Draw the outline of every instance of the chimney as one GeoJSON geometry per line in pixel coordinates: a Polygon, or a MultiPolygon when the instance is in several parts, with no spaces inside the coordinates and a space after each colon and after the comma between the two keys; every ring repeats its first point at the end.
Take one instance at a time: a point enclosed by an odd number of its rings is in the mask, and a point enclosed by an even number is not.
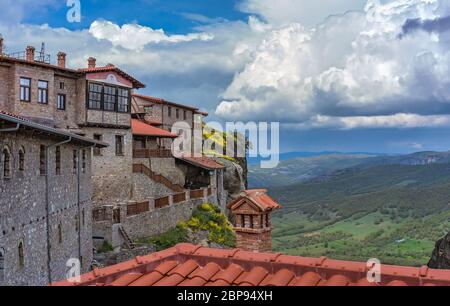
{"type": "Polygon", "coordinates": [[[60,52],[57,54],[58,62],[58,67],[62,68],[66,68],[66,53],[62,52],[60,52]]]}
{"type": "Polygon", "coordinates": [[[26,49],[26,60],[29,61],[34,61],[35,59],[35,48],[31,46],[28,46],[26,49]]]}
{"type": "Polygon", "coordinates": [[[88,68],[95,68],[96,66],[96,59],[92,57],[91,56],[88,60],[88,68]]]}
{"type": "Polygon", "coordinates": [[[4,48],[4,40],[2,36],[0,34],[0,56],[4,55],[3,54],[4,48]]]}
{"type": "Polygon", "coordinates": [[[282,205],[280,205],[267,195],[267,190],[262,189],[260,190],[249,190],[243,191],[237,199],[227,205],[234,219],[234,229],[236,233],[236,238],[237,248],[254,252],[272,252],[272,239],[271,235],[272,229],[270,218],[270,214],[275,210],[280,209],[282,205]]]}

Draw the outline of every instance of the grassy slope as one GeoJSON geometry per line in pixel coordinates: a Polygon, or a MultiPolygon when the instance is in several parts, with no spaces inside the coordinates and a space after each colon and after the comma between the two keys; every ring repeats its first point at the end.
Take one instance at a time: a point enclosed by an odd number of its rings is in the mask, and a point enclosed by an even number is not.
{"type": "Polygon", "coordinates": [[[433,249],[434,242],[450,231],[450,164],[436,164],[424,166],[414,166],[398,165],[378,166],[367,169],[344,172],[326,181],[311,183],[299,184],[292,186],[272,189],[270,193],[286,207],[274,216],[274,249],[293,255],[310,256],[327,256],[339,259],[364,260],[375,257],[385,263],[405,265],[422,265],[427,263],[433,249]]]}

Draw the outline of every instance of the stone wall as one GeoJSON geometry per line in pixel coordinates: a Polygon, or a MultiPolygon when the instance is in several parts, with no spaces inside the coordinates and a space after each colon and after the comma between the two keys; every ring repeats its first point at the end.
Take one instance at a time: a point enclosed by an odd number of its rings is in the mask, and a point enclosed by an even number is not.
{"type": "Polygon", "coordinates": [[[101,156],[93,156],[93,164],[92,162],[93,172],[92,180],[93,188],[93,207],[99,207],[105,205],[113,205],[127,203],[131,198],[131,193],[133,185],[132,160],[132,134],[130,129],[89,128],[83,129],[87,137],[92,137],[96,134],[102,136],[102,141],[108,143],[109,147],[101,149],[101,156]],[[115,143],[115,139],[116,135],[120,135],[124,137],[124,154],[120,156],[116,156],[115,143]]]}
{"type": "Polygon", "coordinates": [[[50,148],[49,161],[49,208],[50,240],[51,250],[49,259],[47,251],[47,238],[46,183],[45,176],[40,176],[39,165],[39,157],[40,145],[50,145],[59,141],[55,139],[39,138],[27,132],[0,134],[0,146],[3,150],[6,146],[11,152],[12,167],[13,171],[10,179],[3,178],[3,155],[0,166],[0,248],[4,254],[4,285],[46,285],[49,281],[47,265],[50,259],[52,281],[64,279],[66,274],[66,261],[71,258],[77,258],[82,257],[82,272],[88,272],[92,258],[92,223],[91,218],[90,155],[86,153],[86,170],[81,173],[80,198],[80,208],[78,208],[78,180],[77,175],[73,170],[73,151],[79,148],[70,144],[61,146],[61,175],[55,175],[55,148],[50,148]],[[19,170],[18,152],[20,148],[24,149],[25,155],[25,167],[23,172],[19,170]],[[19,246],[22,242],[24,265],[20,265],[19,246]],[[76,224],[80,220],[80,227],[76,224]],[[80,238],[81,247],[78,242],[80,238]]]}
{"type": "Polygon", "coordinates": [[[263,252],[272,252],[272,244],[271,231],[264,230],[262,231],[257,231],[249,230],[247,231],[239,229],[236,229],[237,243],[237,248],[250,251],[263,252]]]}
{"type": "Polygon", "coordinates": [[[205,200],[199,199],[178,204],[174,204],[168,207],[158,209],[138,215],[125,218],[122,224],[125,229],[132,239],[135,239],[162,234],[179,223],[177,222],[189,220],[194,209],[199,205],[203,204],[205,200]]]}
{"type": "Polygon", "coordinates": [[[152,180],[143,174],[134,173],[132,176],[133,178],[133,186],[132,197],[133,201],[141,202],[143,201],[147,201],[151,198],[159,198],[168,195],[174,192],[162,184],[157,183],[152,180]]]}

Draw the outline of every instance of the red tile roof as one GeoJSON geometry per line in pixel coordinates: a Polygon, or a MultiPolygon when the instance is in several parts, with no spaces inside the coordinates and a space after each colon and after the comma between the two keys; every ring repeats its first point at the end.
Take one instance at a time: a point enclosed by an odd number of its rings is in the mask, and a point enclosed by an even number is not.
{"type": "Polygon", "coordinates": [[[133,135],[140,136],[146,136],[162,138],[176,138],[179,136],[178,135],[171,133],[167,131],[148,124],[141,121],[137,119],[132,119],[132,131],[133,135]]]}
{"type": "Polygon", "coordinates": [[[122,70],[118,68],[113,65],[110,65],[102,67],[86,68],[82,68],[77,70],[81,73],[88,73],[109,72],[114,72],[120,75],[128,80],[133,84],[134,88],[145,88],[145,85],[122,70]]]}
{"type": "Polygon", "coordinates": [[[198,108],[181,104],[173,102],[168,101],[161,98],[154,97],[150,96],[141,95],[136,93],[133,93],[133,97],[141,98],[142,99],[152,103],[161,104],[165,104],[170,105],[181,108],[190,110],[196,112],[194,113],[203,114],[207,114],[205,113],[200,112],[198,108]]]}
{"type": "Polygon", "coordinates": [[[72,133],[65,130],[58,129],[45,125],[40,124],[27,119],[15,114],[0,110],[0,120],[11,122],[23,127],[23,126],[28,128],[45,132],[54,135],[67,138],[70,137],[71,141],[75,141],[90,145],[101,148],[105,148],[109,146],[109,144],[89,138],[81,136],[77,134],[72,133]]]}
{"type": "Polygon", "coordinates": [[[370,283],[367,279],[368,265],[364,263],[333,260],[325,258],[304,258],[272,253],[253,253],[236,249],[230,250],[223,250],[206,248],[189,244],[180,244],[175,247],[156,253],[113,266],[95,270],[82,276],[80,282],[74,283],[67,281],[55,282],[52,286],[88,286],[93,285],[102,286],[106,285],[113,286],[450,286],[450,270],[432,270],[425,267],[419,268],[381,265],[381,283],[370,283]]]}
{"type": "Polygon", "coordinates": [[[263,211],[270,211],[282,208],[282,206],[275,201],[269,196],[267,194],[267,189],[257,189],[255,190],[249,190],[243,191],[240,195],[240,197],[227,205],[228,209],[234,210],[246,202],[249,201],[254,204],[258,207],[263,211]]]}
{"type": "Polygon", "coordinates": [[[178,159],[193,165],[207,170],[214,170],[223,169],[226,167],[225,166],[206,156],[198,157],[188,157],[184,156],[184,157],[178,159]]]}

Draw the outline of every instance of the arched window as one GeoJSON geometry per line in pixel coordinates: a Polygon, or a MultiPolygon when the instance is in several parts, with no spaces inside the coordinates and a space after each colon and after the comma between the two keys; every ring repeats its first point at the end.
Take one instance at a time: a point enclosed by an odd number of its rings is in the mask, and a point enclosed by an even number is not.
{"type": "Polygon", "coordinates": [[[5,179],[7,179],[11,178],[12,173],[11,164],[11,156],[9,148],[5,147],[3,150],[3,171],[4,171],[3,175],[5,179]]]}
{"type": "Polygon", "coordinates": [[[4,282],[4,278],[5,278],[4,274],[5,268],[5,253],[3,249],[1,247],[0,249],[0,285],[4,282]]]}
{"type": "Polygon", "coordinates": [[[57,146],[55,152],[55,171],[56,175],[60,175],[61,173],[61,147],[59,146],[57,146]]]}
{"type": "Polygon", "coordinates": [[[83,150],[82,153],[82,173],[85,173],[86,171],[86,150],[83,150]]]}
{"type": "Polygon", "coordinates": [[[60,223],[58,226],[58,240],[59,244],[62,244],[63,239],[62,226],[60,223]]]}
{"type": "Polygon", "coordinates": [[[79,219],[78,215],[75,215],[74,222],[75,220],[75,227],[77,233],[79,230],[79,219]]]}
{"type": "Polygon", "coordinates": [[[22,146],[19,150],[18,156],[19,158],[19,171],[25,171],[25,151],[23,147],[22,146]]]}
{"type": "Polygon", "coordinates": [[[25,265],[24,248],[23,242],[20,242],[18,248],[19,267],[21,269],[23,269],[25,265]]]}

